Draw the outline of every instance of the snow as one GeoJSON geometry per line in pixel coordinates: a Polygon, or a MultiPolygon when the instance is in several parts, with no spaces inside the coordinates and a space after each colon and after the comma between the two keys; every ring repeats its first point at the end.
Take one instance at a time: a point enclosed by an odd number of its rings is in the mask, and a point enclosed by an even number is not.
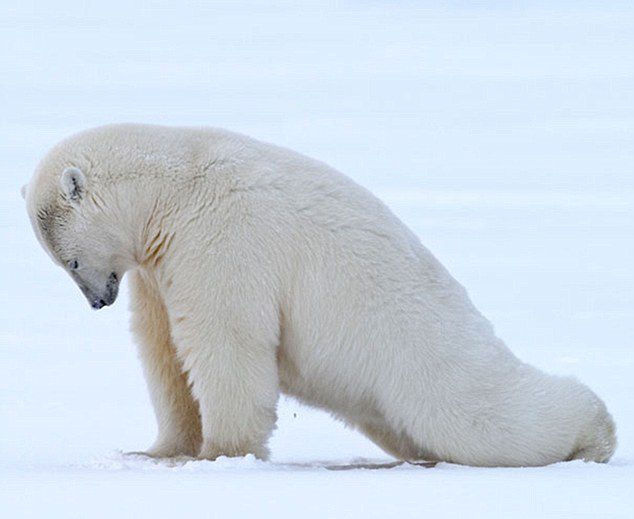
{"type": "Polygon", "coordinates": [[[634,176],[631,169],[634,156],[634,6],[629,2],[444,2],[301,2],[154,2],[151,7],[124,2],[43,2],[5,0],[0,7],[0,94],[3,101],[0,131],[0,287],[0,509],[5,517],[133,517],[205,514],[222,516],[331,517],[508,516],[629,517],[634,516],[634,361],[632,319],[634,308],[634,176]],[[441,463],[432,468],[405,465],[364,468],[393,461],[370,442],[322,413],[282,398],[270,463],[249,458],[163,463],[123,453],[149,447],[156,427],[127,324],[126,289],[114,307],[93,313],[70,280],[50,262],[33,237],[19,192],[42,154],[59,139],[82,128],[115,121],[222,126],[298,150],[332,164],[381,196],[456,276],[518,356],[550,372],[576,375],[603,396],[617,423],[620,445],[609,465],[566,463],[541,468],[479,469],[441,463]]]}

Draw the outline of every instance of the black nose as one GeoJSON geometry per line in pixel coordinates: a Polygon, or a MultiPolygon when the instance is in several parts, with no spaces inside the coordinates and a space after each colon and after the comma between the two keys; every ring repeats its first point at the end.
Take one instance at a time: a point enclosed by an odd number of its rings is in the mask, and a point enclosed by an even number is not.
{"type": "Polygon", "coordinates": [[[102,299],[97,300],[93,301],[91,305],[93,309],[99,309],[105,306],[106,306],[106,302],[102,299]]]}

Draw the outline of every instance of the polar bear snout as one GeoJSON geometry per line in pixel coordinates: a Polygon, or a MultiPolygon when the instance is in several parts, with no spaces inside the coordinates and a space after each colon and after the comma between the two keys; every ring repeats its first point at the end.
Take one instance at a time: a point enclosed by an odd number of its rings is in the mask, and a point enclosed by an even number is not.
{"type": "Polygon", "coordinates": [[[91,288],[86,284],[78,280],[77,281],[79,287],[93,309],[97,310],[109,305],[113,304],[117,297],[119,286],[119,278],[115,272],[111,272],[104,286],[101,290],[95,290],[91,288]]]}
{"type": "Polygon", "coordinates": [[[102,299],[98,299],[100,300],[95,300],[91,303],[91,307],[96,310],[100,309],[105,306],[107,306],[107,303],[102,299]]]}

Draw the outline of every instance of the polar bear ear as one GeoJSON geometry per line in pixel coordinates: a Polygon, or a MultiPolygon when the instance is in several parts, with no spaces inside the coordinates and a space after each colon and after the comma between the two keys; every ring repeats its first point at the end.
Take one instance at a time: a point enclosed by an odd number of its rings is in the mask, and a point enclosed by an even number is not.
{"type": "Polygon", "coordinates": [[[78,203],[83,197],[85,193],[86,181],[85,175],[79,168],[73,167],[68,167],[61,173],[60,182],[62,191],[66,199],[74,203],[78,203]]]}
{"type": "Polygon", "coordinates": [[[26,199],[27,184],[24,184],[21,188],[20,192],[23,199],[26,199]]]}

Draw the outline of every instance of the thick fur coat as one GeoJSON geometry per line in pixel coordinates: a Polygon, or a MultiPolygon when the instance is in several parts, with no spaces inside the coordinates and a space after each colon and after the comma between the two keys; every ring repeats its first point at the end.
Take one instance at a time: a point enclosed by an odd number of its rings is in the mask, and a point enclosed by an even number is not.
{"type": "Polygon", "coordinates": [[[114,302],[122,275],[131,277],[133,326],[158,422],[158,439],[148,452],[152,456],[190,455],[208,459],[252,453],[262,458],[268,457],[267,441],[275,425],[279,392],[327,410],[374,441],[386,451],[403,460],[442,460],[480,466],[534,466],[576,458],[606,462],[615,448],[614,424],[601,399],[577,380],[548,375],[518,360],[495,334],[491,325],[473,306],[465,290],[402,223],[372,194],[328,166],[288,150],[222,130],[116,124],[83,132],[60,143],[43,159],[25,192],[29,214],[38,239],[56,262],[69,272],[95,309],[114,302]]]}

